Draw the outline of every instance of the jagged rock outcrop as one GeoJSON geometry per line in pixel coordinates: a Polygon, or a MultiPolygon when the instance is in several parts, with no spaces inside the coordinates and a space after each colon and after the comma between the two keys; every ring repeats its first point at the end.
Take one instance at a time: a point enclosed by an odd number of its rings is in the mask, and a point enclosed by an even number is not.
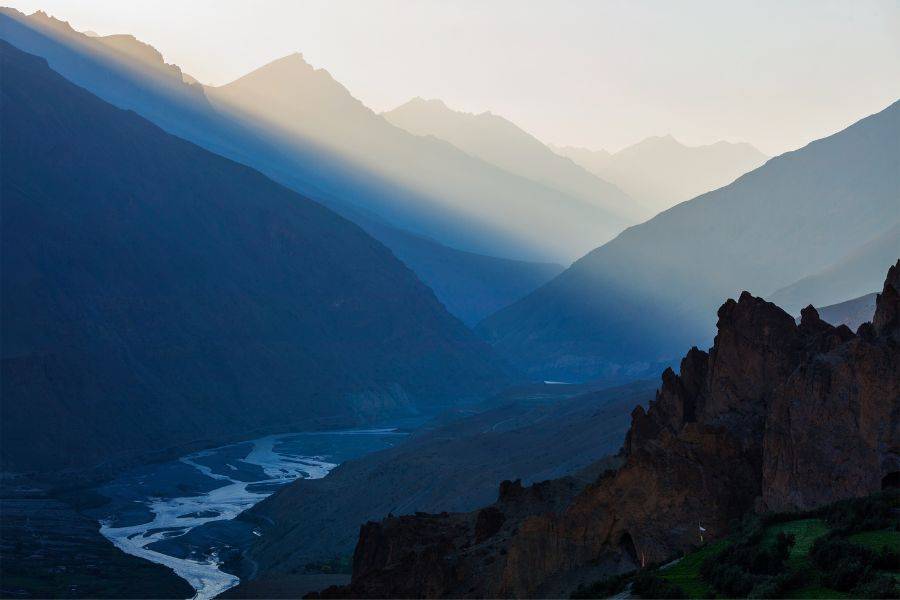
{"type": "Polygon", "coordinates": [[[708,354],[693,347],[682,361],[680,376],[667,369],[654,402],[633,412],[631,427],[622,450],[623,466],[576,494],[570,502],[548,496],[553,484],[543,484],[542,501],[526,511],[509,511],[511,483],[501,487],[501,497],[493,507],[465,515],[430,515],[388,520],[363,526],[354,561],[352,585],[328,593],[347,596],[418,596],[525,597],[562,595],[601,573],[612,573],[667,559],[699,541],[699,525],[705,527],[707,539],[726,535],[731,522],[750,511],[805,509],[847,497],[867,495],[895,482],[900,461],[900,261],[891,268],[871,324],[862,325],[856,335],[845,326],[835,327],[821,320],[813,307],[804,308],[800,324],[775,305],[744,292],[737,301],[729,300],[718,310],[718,334],[708,354]],[[503,520],[492,537],[482,533],[500,519],[486,510],[502,512],[503,520]]]}
{"type": "Polygon", "coordinates": [[[768,414],[764,444],[763,507],[772,510],[806,509],[841,498],[863,494],[879,489],[883,481],[900,471],[900,353],[897,348],[900,336],[900,264],[900,260],[890,270],[882,292],[876,299],[876,309],[872,324],[863,324],[855,336],[844,327],[830,329],[810,307],[804,311],[801,326],[831,333],[833,346],[800,365],[775,394],[768,414]]]}

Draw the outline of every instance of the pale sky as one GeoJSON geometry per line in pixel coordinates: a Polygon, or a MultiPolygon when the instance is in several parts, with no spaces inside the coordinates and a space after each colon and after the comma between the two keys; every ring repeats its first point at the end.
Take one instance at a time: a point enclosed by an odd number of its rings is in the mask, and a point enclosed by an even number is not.
{"type": "Polygon", "coordinates": [[[691,146],[725,140],[750,142],[768,154],[777,154],[837,131],[900,98],[900,4],[899,0],[697,1],[357,0],[117,0],[6,0],[8,5],[29,13],[40,8],[80,29],[103,34],[130,33],[156,47],[165,57],[204,83],[223,84],[277,58],[299,50],[314,67],[324,68],[374,111],[388,110],[416,96],[441,99],[454,108],[476,113],[488,110],[510,119],[546,142],[615,150],[651,135],[671,134],[691,146]]]}

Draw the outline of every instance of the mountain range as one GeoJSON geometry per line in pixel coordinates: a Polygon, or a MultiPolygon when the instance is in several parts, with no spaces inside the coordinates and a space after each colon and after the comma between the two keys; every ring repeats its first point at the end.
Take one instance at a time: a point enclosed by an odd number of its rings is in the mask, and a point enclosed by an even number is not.
{"type": "Polygon", "coordinates": [[[503,117],[487,112],[476,115],[453,110],[437,99],[427,100],[416,98],[382,115],[391,123],[417,136],[429,136],[448,142],[463,151],[507,171],[555,189],[612,213],[626,216],[636,222],[645,212],[614,186],[569,160],[556,154],[545,144],[503,117]]]}
{"type": "MultiPolygon", "coordinates": [[[[715,306],[745,288],[765,296],[836,264],[871,242],[881,255],[883,239],[888,255],[900,217],[900,103],[895,103],[840,132],[773,159],[726,186],[673,207],[646,222],[633,227],[574,263],[570,268],[528,296],[482,321],[476,329],[520,369],[545,379],[582,380],[628,371],[637,375],[675,358],[678,348],[709,342],[713,332],[715,306]]],[[[868,275],[845,289],[871,291],[879,285],[868,275]]],[[[812,297],[807,303],[826,304],[812,297]]]]}
{"type": "Polygon", "coordinates": [[[2,457],[4,470],[50,470],[129,461],[138,453],[210,441],[257,430],[316,424],[322,419],[348,424],[480,399],[516,378],[389,250],[351,222],[246,167],[170,135],[138,115],[110,105],[51,70],[45,61],[0,41],[3,79],[0,272],[2,329],[2,457]]]}
{"type": "MultiPolygon", "coordinates": [[[[472,323],[520,297],[548,278],[548,261],[555,256],[567,262],[575,254],[538,251],[533,243],[543,238],[556,245],[551,234],[536,236],[534,227],[528,232],[528,248],[507,246],[508,234],[497,231],[485,233],[482,217],[469,215],[456,230],[452,223],[462,223],[454,216],[436,217],[433,228],[415,226],[416,213],[427,222],[435,203],[424,193],[372,172],[352,158],[304,136],[294,126],[287,132],[264,125],[267,116],[239,114],[222,106],[228,91],[205,88],[175,65],[166,64],[158,51],[128,35],[88,36],[39,11],[29,16],[7,8],[0,10],[0,37],[23,50],[43,57],[61,74],[118,107],[133,110],[169,132],[217,153],[257,169],[276,181],[327,206],[355,222],[391,248],[414,270],[426,266],[418,276],[440,293],[439,299],[455,314],[472,323]],[[469,245],[452,231],[479,241],[469,245]],[[539,258],[535,264],[521,258],[539,258]],[[217,109],[209,100],[218,97],[217,109]],[[499,267],[504,277],[494,277],[499,267]],[[503,256],[518,257],[506,262],[503,256]]],[[[429,147],[458,165],[486,187],[468,189],[467,201],[492,199],[511,185],[517,191],[509,196],[554,205],[558,198],[541,186],[468,156],[445,143],[425,142],[391,125],[364,107],[323,71],[311,69],[298,55],[282,61],[292,74],[283,84],[287,90],[302,91],[309,81],[323,89],[310,91],[305,110],[329,112],[330,106],[323,97],[340,97],[348,121],[359,120],[372,130],[366,136],[379,132],[417,156],[436,156],[429,147]]],[[[615,232],[615,227],[603,234],[592,228],[582,246],[586,249],[615,232]]],[[[334,139],[344,139],[336,129],[334,139]]],[[[439,175],[446,169],[436,166],[439,175]]]]}
{"type": "Polygon", "coordinates": [[[648,218],[679,203],[729,184],[743,174],[762,165],[768,158],[748,143],[730,143],[722,141],[706,146],[686,146],[670,135],[649,138],[615,153],[568,146],[561,147],[551,146],[555,152],[570,159],[594,174],[614,184],[629,194],[644,210],[643,217],[648,218]]]}
{"type": "Polygon", "coordinates": [[[414,201],[399,197],[365,199],[364,206],[401,227],[432,237],[453,247],[497,256],[566,262],[611,237],[631,222],[618,215],[628,208],[629,198],[609,184],[597,192],[606,202],[590,202],[487,163],[442,140],[410,134],[364,106],[324,70],[313,68],[297,53],[272,62],[224,86],[204,88],[209,99],[220,112],[230,113],[298,140],[308,140],[343,157],[358,172],[370,173],[397,182],[416,194],[414,201]]]}

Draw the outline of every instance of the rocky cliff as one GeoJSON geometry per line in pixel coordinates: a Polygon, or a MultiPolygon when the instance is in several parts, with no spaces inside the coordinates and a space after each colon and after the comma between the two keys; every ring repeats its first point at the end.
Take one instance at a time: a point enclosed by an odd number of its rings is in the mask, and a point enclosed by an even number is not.
{"type": "Polygon", "coordinates": [[[800,324],[775,305],[744,292],[737,301],[729,300],[718,310],[718,334],[708,354],[693,347],[682,361],[680,376],[668,369],[650,409],[636,408],[621,454],[625,464],[581,491],[567,496],[562,480],[522,489],[515,484],[503,484],[498,502],[478,512],[393,518],[363,526],[355,554],[353,581],[348,588],[326,590],[326,595],[519,597],[558,596],[571,592],[580,582],[667,559],[699,542],[700,525],[708,539],[726,535],[731,521],[751,511],[806,509],[847,497],[867,495],[895,482],[900,462],[900,260],[890,271],[871,323],[863,324],[855,334],[845,326],[835,327],[821,320],[812,306],[804,310],[800,324]]]}

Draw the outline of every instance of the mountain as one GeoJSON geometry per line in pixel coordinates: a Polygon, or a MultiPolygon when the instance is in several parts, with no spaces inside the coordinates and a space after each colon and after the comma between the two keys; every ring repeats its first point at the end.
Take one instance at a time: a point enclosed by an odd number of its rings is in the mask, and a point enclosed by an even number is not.
{"type": "Polygon", "coordinates": [[[398,227],[368,208],[399,201],[414,205],[422,201],[403,187],[355,168],[326,148],[261,128],[256,120],[245,123],[233,113],[219,114],[210,104],[202,86],[190,84],[196,81],[174,65],[166,64],[158,50],[128,35],[89,37],[76,31],[66,23],[38,12],[28,17],[12,9],[0,9],[0,36],[19,48],[47,59],[51,66],[67,78],[121,108],[133,110],[168,131],[212,151],[252,167],[288,187],[326,205],[356,223],[391,249],[439,294],[439,299],[457,316],[472,324],[494,311],[518,299],[548,279],[554,269],[545,264],[509,260],[458,250],[431,238],[398,227]]]}
{"type": "Polygon", "coordinates": [[[612,154],[603,150],[597,151],[575,147],[552,147],[558,154],[569,158],[592,173],[618,186],[648,211],[645,216],[650,217],[679,203],[729,184],[740,176],[762,165],[768,158],[748,143],[730,143],[722,141],[710,145],[689,147],[668,136],[652,137],[612,154]]]}
{"type": "Polygon", "coordinates": [[[810,304],[818,306],[833,304],[849,299],[872,293],[879,287],[881,276],[881,265],[896,261],[900,255],[900,223],[882,234],[853,250],[833,264],[771,294],[769,299],[796,315],[803,306],[810,304]]]}
{"type": "Polygon", "coordinates": [[[351,222],[250,169],[166,133],[134,113],[115,108],[49,69],[47,63],[2,41],[2,129],[0,275],[0,323],[2,327],[2,469],[16,470],[84,467],[133,458],[136,453],[248,434],[254,430],[311,426],[324,419],[349,423],[476,400],[508,383],[513,376],[467,328],[444,309],[431,292],[390,251],[351,222]]]}
{"type": "Polygon", "coordinates": [[[432,136],[450,143],[461,150],[512,173],[535,181],[602,208],[613,214],[626,216],[636,221],[644,212],[614,186],[592,174],[570,160],[555,153],[543,143],[503,117],[487,112],[475,115],[452,110],[441,101],[416,98],[382,115],[389,122],[417,136],[432,136]]]}
{"type": "Polygon", "coordinates": [[[855,331],[863,323],[871,321],[875,308],[875,304],[877,293],[874,292],[860,297],[836,304],[816,309],[823,320],[835,326],[844,325],[855,331]]]}
{"type": "Polygon", "coordinates": [[[582,585],[608,576],[668,562],[697,546],[701,530],[706,542],[724,539],[747,515],[805,511],[850,498],[860,498],[897,485],[900,465],[900,261],[889,270],[872,322],[862,325],[856,334],[844,326],[835,328],[821,320],[812,306],[804,309],[800,324],[780,308],[744,291],[737,302],[730,299],[718,310],[718,335],[708,353],[693,347],[681,362],[680,376],[667,369],[653,403],[635,408],[617,469],[604,472],[591,484],[579,489],[569,480],[546,481],[526,488],[519,482],[503,482],[496,503],[474,512],[392,516],[362,526],[349,587],[325,590],[323,597],[566,597],[582,585]]]}
{"type": "Polygon", "coordinates": [[[209,106],[201,87],[184,84],[192,79],[173,65],[167,65],[158,51],[126,34],[87,39],[66,24],[40,12],[28,17],[6,8],[0,18],[0,31],[5,38],[30,51],[45,57],[67,77],[119,106],[135,110],[169,131],[231,158],[257,168],[289,187],[323,202],[358,224],[395,251],[413,269],[424,266],[420,278],[441,292],[439,298],[457,315],[472,323],[517,299],[547,279],[554,269],[545,264],[510,261],[463,252],[393,226],[371,212],[349,205],[334,194],[370,198],[380,194],[403,195],[380,184],[358,180],[358,175],[320,151],[314,152],[283,143],[254,129],[243,128],[233,119],[222,118],[209,106]],[[333,185],[324,191],[325,177],[330,177],[333,185]],[[498,269],[504,273],[503,277],[494,277],[498,269]]]}
{"type": "Polygon", "coordinates": [[[714,331],[711,316],[722,299],[746,289],[765,295],[833,265],[857,249],[864,240],[875,240],[896,228],[900,218],[900,103],[895,103],[878,113],[864,118],[843,131],[773,159],[729,185],[669,209],[646,222],[628,229],[614,240],[586,255],[549,283],[481,322],[477,330],[510,360],[537,378],[569,381],[590,379],[608,372],[634,371],[646,375],[646,368],[673,359],[682,347],[707,343],[714,331]]]}
{"type": "MultiPolygon", "coordinates": [[[[324,70],[313,68],[297,53],[272,62],[224,86],[205,89],[209,99],[220,111],[232,113],[265,128],[311,142],[340,155],[357,169],[394,181],[416,194],[414,200],[398,197],[366,199],[366,206],[395,225],[435,239],[451,247],[491,255],[533,260],[569,261],[598,243],[608,239],[632,222],[609,210],[504,170],[465,153],[449,143],[433,138],[412,135],[367,108],[324,70]]],[[[603,206],[628,205],[627,197],[608,185],[609,201],[603,206]]]]}

